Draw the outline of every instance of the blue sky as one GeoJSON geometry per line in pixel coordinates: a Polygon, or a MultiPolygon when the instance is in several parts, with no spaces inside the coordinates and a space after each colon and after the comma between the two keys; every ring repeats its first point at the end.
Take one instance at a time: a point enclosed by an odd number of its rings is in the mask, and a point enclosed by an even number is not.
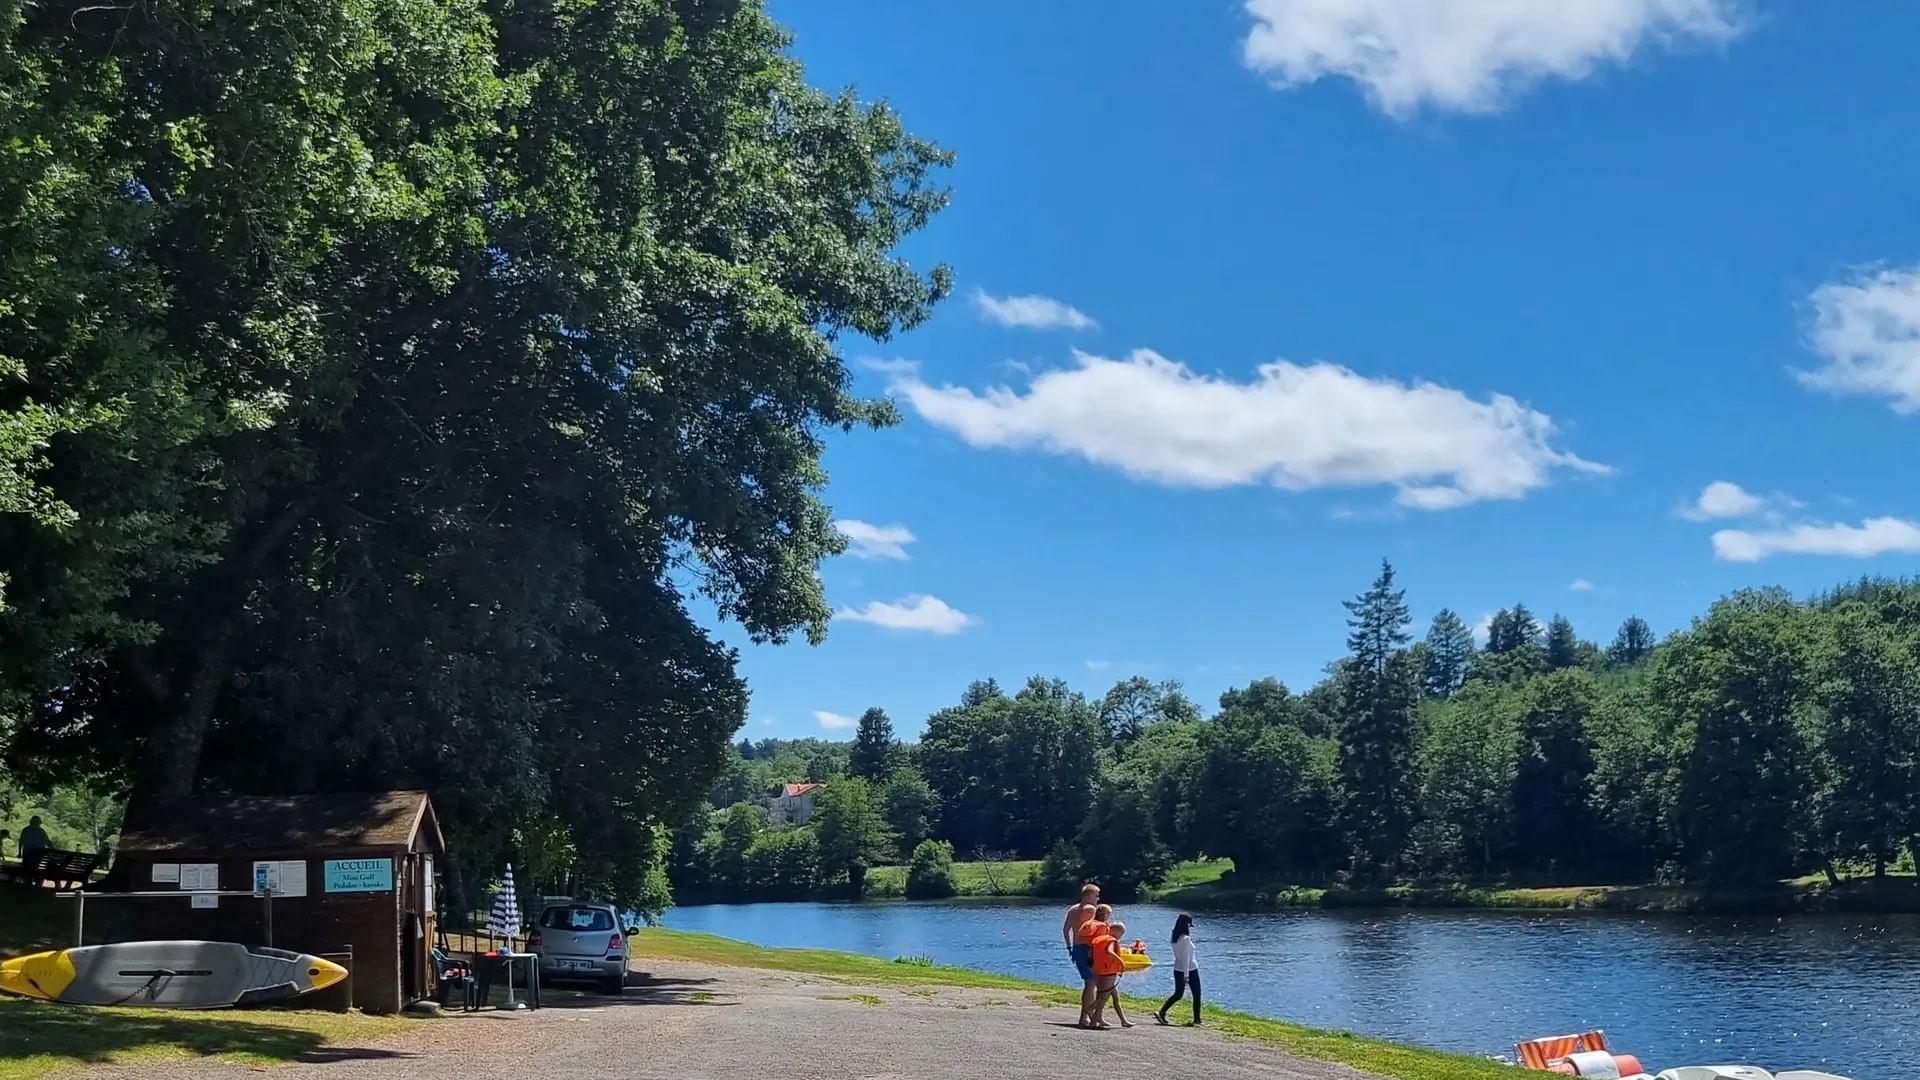
{"type": "Polygon", "coordinates": [[[905,254],[954,267],[959,289],[928,325],[885,346],[849,342],[864,392],[898,397],[905,424],[831,443],[829,502],[860,544],[822,570],[840,617],[826,645],[753,648],[729,625],[754,694],[749,736],[846,735],[840,720],[880,704],[908,736],[974,678],[1058,674],[1094,694],[1129,673],[1180,679],[1207,705],[1226,687],[1271,674],[1302,690],[1344,646],[1342,607],[1390,557],[1421,623],[1445,605],[1472,621],[1518,600],[1603,642],[1633,613],[1664,635],[1732,588],[1775,583],[1805,593],[1863,573],[1912,574],[1920,551],[1920,500],[1909,467],[1920,400],[1920,70],[1912,61],[1920,8],[1904,0],[1247,0],[1243,2],[772,0],[814,82],[892,101],[915,132],[956,150],[953,205],[905,254]]]}

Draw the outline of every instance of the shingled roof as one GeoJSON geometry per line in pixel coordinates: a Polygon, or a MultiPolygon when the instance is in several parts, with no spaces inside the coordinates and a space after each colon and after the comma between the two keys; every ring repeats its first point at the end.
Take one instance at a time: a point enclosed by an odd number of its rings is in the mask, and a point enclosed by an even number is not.
{"type": "Polygon", "coordinates": [[[408,848],[422,829],[435,848],[445,846],[427,794],[421,790],[379,793],[249,797],[183,805],[159,817],[149,828],[127,830],[116,847],[121,852],[208,852],[233,850],[294,851],[313,849],[408,848]]]}

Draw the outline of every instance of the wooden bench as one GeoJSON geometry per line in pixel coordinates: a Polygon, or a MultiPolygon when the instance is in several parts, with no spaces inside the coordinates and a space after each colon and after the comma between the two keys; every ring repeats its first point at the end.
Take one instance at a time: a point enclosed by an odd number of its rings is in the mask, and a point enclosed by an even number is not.
{"type": "Polygon", "coordinates": [[[51,881],[55,886],[76,889],[84,888],[103,861],[101,854],[76,852],[48,848],[35,851],[18,863],[5,866],[6,872],[17,880],[36,885],[51,881]]]}

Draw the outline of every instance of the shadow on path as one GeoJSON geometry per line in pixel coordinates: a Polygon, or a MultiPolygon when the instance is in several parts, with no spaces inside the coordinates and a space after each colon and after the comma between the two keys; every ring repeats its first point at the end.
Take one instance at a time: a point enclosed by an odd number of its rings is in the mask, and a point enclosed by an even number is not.
{"type": "Polygon", "coordinates": [[[543,1005],[558,1009],[588,1009],[638,1005],[698,1005],[731,1006],[741,1004],[736,996],[719,994],[703,988],[716,983],[713,978],[677,978],[657,977],[644,973],[630,973],[623,993],[617,996],[559,988],[543,988],[543,1005]]]}

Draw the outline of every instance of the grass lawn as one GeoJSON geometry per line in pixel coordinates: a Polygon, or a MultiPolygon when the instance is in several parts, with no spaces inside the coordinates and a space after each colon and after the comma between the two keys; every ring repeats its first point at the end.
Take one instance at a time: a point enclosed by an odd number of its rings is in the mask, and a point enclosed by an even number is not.
{"type": "MultiPolygon", "coordinates": [[[[1080,993],[1074,989],[957,968],[884,960],[851,954],[816,950],[769,949],[715,936],[648,928],[631,941],[636,959],[652,958],[805,973],[869,985],[946,986],[1008,990],[1049,1006],[1077,1008],[1080,993]]],[[[1393,1044],[1348,1033],[1323,1031],[1211,1007],[1208,1012],[1208,1025],[1225,1036],[1255,1039],[1298,1057],[1343,1063],[1373,1075],[1401,1080],[1512,1080],[1513,1068],[1494,1061],[1393,1044]]],[[[1149,1012],[1158,1007],[1159,999],[1128,997],[1128,1006],[1149,1012]]]]}
{"type": "MultiPolygon", "coordinates": [[[[32,1080],[79,1064],[116,1060],[213,1056],[246,1063],[267,1064],[289,1061],[331,1045],[360,1043],[404,1030],[410,1021],[339,1013],[280,1010],[227,1010],[182,1012],[142,1009],[106,1009],[65,1006],[0,995],[0,1080],[32,1080]]],[[[71,902],[55,901],[51,891],[0,885],[0,959],[70,945],[71,902]]],[[[89,905],[89,924],[95,921],[94,907],[89,905]]]]}

